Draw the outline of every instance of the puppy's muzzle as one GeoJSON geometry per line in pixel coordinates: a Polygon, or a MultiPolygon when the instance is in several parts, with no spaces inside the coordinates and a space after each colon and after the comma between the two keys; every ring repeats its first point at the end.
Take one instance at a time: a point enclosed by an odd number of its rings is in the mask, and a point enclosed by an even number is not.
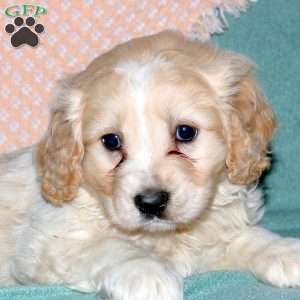
{"type": "Polygon", "coordinates": [[[145,218],[150,219],[154,218],[155,217],[161,218],[167,206],[170,196],[169,192],[162,190],[147,190],[142,193],[138,194],[134,197],[134,202],[139,211],[140,211],[145,218]]]}

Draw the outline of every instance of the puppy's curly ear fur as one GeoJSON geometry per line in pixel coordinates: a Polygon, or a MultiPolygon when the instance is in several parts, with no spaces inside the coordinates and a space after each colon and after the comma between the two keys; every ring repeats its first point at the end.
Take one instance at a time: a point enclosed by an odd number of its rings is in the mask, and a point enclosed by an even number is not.
{"type": "Polygon", "coordinates": [[[264,170],[270,166],[270,159],[268,156],[268,145],[271,140],[276,124],[276,120],[271,108],[267,103],[259,87],[252,74],[254,68],[253,63],[243,56],[214,48],[211,57],[210,64],[203,71],[215,92],[218,98],[218,104],[225,128],[224,133],[228,147],[228,155],[226,161],[228,179],[233,183],[242,185],[251,183],[258,179],[264,170]]]}
{"type": "Polygon", "coordinates": [[[59,91],[52,109],[50,123],[48,130],[45,137],[38,145],[37,156],[41,180],[41,188],[43,196],[50,202],[55,205],[61,205],[63,202],[72,200],[76,196],[81,179],[81,162],[83,155],[83,149],[81,133],[81,125],[82,109],[81,93],[75,90],[70,87],[70,82],[64,81],[58,89],[59,91]]]}
{"type": "Polygon", "coordinates": [[[270,159],[268,156],[268,145],[270,142],[274,131],[276,127],[276,122],[275,117],[271,108],[268,104],[253,76],[253,63],[243,56],[224,51],[217,59],[219,65],[224,67],[219,72],[219,77],[216,82],[222,83],[219,87],[219,91],[223,106],[222,112],[224,120],[225,132],[228,148],[228,155],[226,160],[227,172],[229,180],[233,183],[242,185],[251,183],[258,179],[264,170],[270,166],[270,159]]]}
{"type": "Polygon", "coordinates": [[[271,108],[267,103],[257,84],[249,73],[246,77],[242,78],[239,83],[239,88],[237,94],[232,97],[231,105],[232,109],[229,118],[229,125],[227,137],[229,153],[226,162],[228,170],[228,177],[231,182],[237,184],[248,184],[258,179],[264,170],[270,166],[270,159],[268,156],[268,145],[271,140],[276,124],[275,118],[271,108]]]}

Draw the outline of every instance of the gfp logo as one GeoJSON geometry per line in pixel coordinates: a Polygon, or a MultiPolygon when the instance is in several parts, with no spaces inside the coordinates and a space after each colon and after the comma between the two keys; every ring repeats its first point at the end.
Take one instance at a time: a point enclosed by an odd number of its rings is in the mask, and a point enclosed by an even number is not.
{"type": "Polygon", "coordinates": [[[11,34],[11,43],[13,47],[18,47],[24,44],[34,47],[38,44],[39,40],[38,35],[44,31],[44,26],[41,24],[36,24],[35,17],[46,14],[47,10],[43,7],[36,5],[29,5],[25,4],[23,5],[17,5],[11,6],[5,9],[5,15],[14,18],[13,24],[6,24],[5,31],[9,34],[11,34]]]}

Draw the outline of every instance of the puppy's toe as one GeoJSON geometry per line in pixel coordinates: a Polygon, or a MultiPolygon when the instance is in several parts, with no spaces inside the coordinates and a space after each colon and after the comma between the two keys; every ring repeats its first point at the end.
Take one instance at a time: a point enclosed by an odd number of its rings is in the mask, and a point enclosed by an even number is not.
{"type": "Polygon", "coordinates": [[[264,281],[268,282],[276,286],[283,287],[293,287],[300,286],[300,240],[294,239],[279,239],[270,245],[259,255],[255,258],[254,265],[255,267],[253,271],[260,278],[264,281]]]}
{"type": "Polygon", "coordinates": [[[131,260],[117,267],[107,276],[104,284],[107,296],[112,300],[172,300],[183,300],[183,290],[181,277],[172,269],[157,260],[146,258],[136,258],[138,259],[131,260]]]}

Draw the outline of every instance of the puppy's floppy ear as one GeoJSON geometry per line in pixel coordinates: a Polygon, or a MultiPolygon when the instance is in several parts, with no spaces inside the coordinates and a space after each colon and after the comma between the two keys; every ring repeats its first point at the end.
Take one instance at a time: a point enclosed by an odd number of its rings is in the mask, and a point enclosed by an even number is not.
{"type": "Polygon", "coordinates": [[[50,202],[56,205],[59,205],[66,201],[70,201],[76,196],[81,179],[81,162],[84,150],[82,142],[81,131],[81,121],[83,108],[81,92],[73,88],[70,79],[60,83],[55,101],[51,113],[51,117],[49,127],[45,137],[38,145],[37,157],[41,179],[41,190],[44,197],[50,202]]]}
{"type": "Polygon", "coordinates": [[[226,161],[228,179],[235,184],[248,184],[255,181],[270,164],[270,158],[267,156],[268,152],[268,145],[271,140],[276,124],[275,118],[271,108],[267,103],[258,85],[253,76],[253,63],[243,56],[233,53],[214,49],[214,55],[208,67],[205,72],[208,79],[218,98],[218,103],[225,128],[224,133],[228,147],[228,153],[226,161]]]}
{"type": "Polygon", "coordinates": [[[264,170],[270,166],[270,158],[267,156],[268,152],[268,145],[271,140],[276,124],[275,118],[271,108],[267,103],[256,82],[249,73],[243,78],[239,82],[238,92],[232,97],[231,104],[232,110],[228,117],[227,139],[228,143],[228,156],[226,160],[228,171],[228,177],[231,182],[237,184],[248,184],[258,179],[264,170]]]}

